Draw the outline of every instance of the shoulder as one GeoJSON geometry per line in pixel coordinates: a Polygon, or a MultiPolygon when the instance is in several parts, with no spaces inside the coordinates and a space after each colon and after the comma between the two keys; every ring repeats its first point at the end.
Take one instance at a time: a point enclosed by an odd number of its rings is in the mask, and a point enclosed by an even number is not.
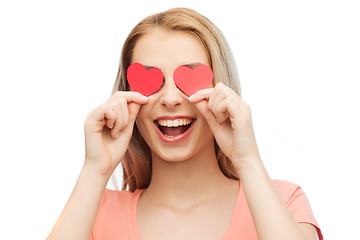
{"type": "Polygon", "coordinates": [[[273,180],[273,182],[277,189],[279,193],[288,207],[292,206],[295,207],[306,206],[304,207],[310,208],[310,206],[306,195],[302,188],[296,184],[287,181],[281,180],[273,180]]]}
{"type": "Polygon", "coordinates": [[[286,181],[282,180],[273,180],[273,182],[283,200],[291,212],[296,211],[305,211],[311,213],[311,209],[310,204],[307,197],[305,193],[300,186],[291,182],[286,181]]]}
{"type": "Polygon", "coordinates": [[[127,191],[117,191],[113,190],[105,189],[98,209],[92,233],[93,239],[133,239],[130,237],[133,232],[132,229],[134,229],[135,224],[135,220],[136,208],[137,201],[142,191],[139,189],[133,192],[127,191]],[[118,237],[120,236],[127,236],[124,238],[118,237]]]}
{"type": "Polygon", "coordinates": [[[97,215],[97,219],[117,219],[121,216],[129,216],[133,213],[133,209],[136,208],[136,203],[142,191],[140,189],[133,192],[127,191],[120,191],[105,189],[98,209],[97,215]]]}
{"type": "Polygon", "coordinates": [[[120,191],[116,190],[105,189],[104,194],[103,192],[103,197],[102,201],[126,201],[131,201],[136,195],[139,190],[137,190],[134,192],[132,192],[124,190],[120,191]]]}
{"type": "Polygon", "coordinates": [[[282,180],[273,180],[273,182],[278,191],[285,202],[287,203],[287,201],[293,197],[294,197],[294,194],[298,192],[303,192],[301,188],[296,184],[288,181],[282,180]]]}
{"type": "Polygon", "coordinates": [[[121,191],[106,189],[105,190],[103,194],[102,199],[99,206],[99,210],[111,209],[112,213],[115,210],[125,209],[129,209],[130,206],[136,202],[138,197],[141,193],[142,190],[139,189],[133,192],[123,190],[121,191]]]}
{"type": "Polygon", "coordinates": [[[319,225],[316,220],[313,214],[310,204],[306,195],[302,188],[295,184],[287,181],[277,180],[273,180],[273,182],[287,206],[289,210],[297,222],[302,223],[306,223],[315,226],[319,236],[319,239],[323,239],[319,225]]]}
{"type": "Polygon", "coordinates": [[[300,187],[296,184],[285,180],[281,180],[276,179],[272,180],[275,185],[278,189],[279,190],[285,190],[296,189],[300,187]]]}

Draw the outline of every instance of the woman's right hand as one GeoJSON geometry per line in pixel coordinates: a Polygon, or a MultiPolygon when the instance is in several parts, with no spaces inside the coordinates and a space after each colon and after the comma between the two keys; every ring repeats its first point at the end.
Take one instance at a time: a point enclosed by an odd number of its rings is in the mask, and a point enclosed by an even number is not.
{"type": "Polygon", "coordinates": [[[106,102],[88,114],[85,123],[85,166],[90,166],[98,173],[103,176],[110,177],[116,167],[124,156],[128,146],[132,133],[135,120],[141,105],[148,102],[147,98],[139,93],[127,91],[118,91],[106,102]]]}

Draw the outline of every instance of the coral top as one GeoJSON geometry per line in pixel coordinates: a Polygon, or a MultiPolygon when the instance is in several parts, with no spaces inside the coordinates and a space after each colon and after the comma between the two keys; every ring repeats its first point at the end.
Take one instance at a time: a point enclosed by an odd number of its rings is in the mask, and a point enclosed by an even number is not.
{"type": "MultiPolygon", "coordinates": [[[[137,226],[136,217],[136,209],[139,198],[143,190],[138,188],[135,192],[123,191],[115,191],[106,189],[103,195],[98,211],[91,238],[91,240],[142,240],[137,226]]],[[[317,229],[320,240],[323,239],[319,226],[314,217],[309,203],[305,194],[299,186],[285,181],[274,180],[274,183],[287,206],[298,223],[308,223],[314,225],[317,229]]],[[[240,188],[234,209],[232,219],[227,231],[221,240],[240,240],[238,239],[249,240],[258,239],[252,217],[246,201],[241,184],[240,188]]]]}

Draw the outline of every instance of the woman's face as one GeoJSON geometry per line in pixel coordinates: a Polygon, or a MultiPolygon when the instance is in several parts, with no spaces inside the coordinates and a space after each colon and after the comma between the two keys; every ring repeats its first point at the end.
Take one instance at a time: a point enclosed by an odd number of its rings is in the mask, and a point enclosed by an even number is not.
{"type": "Polygon", "coordinates": [[[138,40],[133,53],[132,63],[137,62],[147,67],[156,67],[162,71],[164,78],[164,83],[161,89],[155,93],[149,96],[149,102],[141,107],[138,114],[136,122],[138,129],[152,151],[153,157],[157,156],[166,161],[182,161],[194,157],[202,151],[213,149],[214,142],[212,133],[206,121],[197,110],[194,105],[187,100],[188,96],[179,90],[176,86],[173,79],[173,74],[176,68],[185,65],[193,68],[200,64],[202,64],[210,66],[206,51],[201,42],[194,36],[186,32],[174,31],[166,31],[159,28],[155,28],[138,40]]]}

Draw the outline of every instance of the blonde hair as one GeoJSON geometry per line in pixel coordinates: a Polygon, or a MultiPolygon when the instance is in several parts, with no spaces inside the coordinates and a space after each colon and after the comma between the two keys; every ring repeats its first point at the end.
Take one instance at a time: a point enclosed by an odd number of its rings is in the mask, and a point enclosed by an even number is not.
{"type": "MultiPolygon", "coordinates": [[[[135,26],[128,36],[123,46],[120,63],[113,92],[120,91],[130,91],[126,76],[126,70],[131,63],[134,48],[138,40],[156,27],[171,31],[181,31],[186,32],[195,36],[201,41],[207,52],[209,61],[214,74],[214,84],[221,82],[228,86],[241,96],[240,86],[235,64],[232,55],[231,51],[221,31],[210,21],[205,17],[198,13],[192,10],[184,8],[175,8],[147,17],[135,26]]],[[[127,189],[131,191],[148,187],[151,181],[152,167],[151,153],[150,149],[144,140],[135,124],[132,136],[125,157],[121,161],[123,172],[123,179],[122,190],[127,189]]],[[[239,179],[230,159],[227,158],[218,146],[215,140],[215,149],[220,169],[224,175],[233,179],[239,179]]]]}

